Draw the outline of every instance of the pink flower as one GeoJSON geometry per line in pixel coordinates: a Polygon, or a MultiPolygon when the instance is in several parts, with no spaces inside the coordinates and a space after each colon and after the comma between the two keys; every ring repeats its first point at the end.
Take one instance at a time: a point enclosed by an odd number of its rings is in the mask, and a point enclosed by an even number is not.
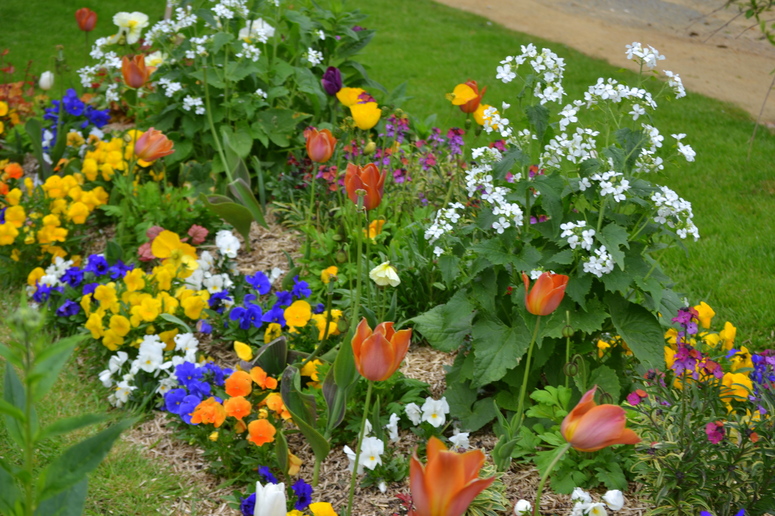
{"type": "Polygon", "coordinates": [[[139,260],[145,262],[154,260],[155,258],[151,250],[151,242],[147,242],[143,244],[138,248],[138,256],[139,260]]]}
{"type": "Polygon", "coordinates": [[[165,230],[165,228],[158,226],[152,226],[146,231],[146,235],[150,241],[148,242],[152,242],[159,234],[165,230]]]}
{"type": "Polygon", "coordinates": [[[198,245],[204,242],[207,237],[209,233],[208,229],[195,224],[188,230],[188,234],[191,238],[191,243],[194,245],[198,245]]]}
{"type": "Polygon", "coordinates": [[[717,444],[723,440],[725,436],[725,432],[722,420],[714,422],[710,422],[705,426],[705,431],[709,440],[713,444],[717,444]]]}

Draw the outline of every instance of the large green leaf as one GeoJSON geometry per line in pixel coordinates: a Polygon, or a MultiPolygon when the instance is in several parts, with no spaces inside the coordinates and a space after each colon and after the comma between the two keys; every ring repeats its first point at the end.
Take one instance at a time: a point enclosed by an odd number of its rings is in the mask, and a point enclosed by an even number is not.
{"type": "Polygon", "coordinates": [[[473,387],[480,387],[501,379],[508,371],[517,365],[517,360],[527,352],[531,337],[521,318],[516,318],[513,322],[513,326],[509,326],[494,318],[485,317],[473,324],[473,346],[475,357],[473,387]]]}
{"type": "Polygon", "coordinates": [[[478,389],[472,388],[468,382],[460,381],[449,385],[445,392],[445,396],[450,406],[450,409],[461,422],[461,428],[466,431],[476,431],[484,426],[496,417],[495,410],[495,405],[492,398],[488,397],[478,400],[478,389]]]}
{"type": "Polygon", "coordinates": [[[240,201],[243,207],[245,207],[251,214],[254,220],[262,226],[268,228],[267,224],[264,217],[262,207],[256,199],[248,184],[241,178],[236,178],[233,182],[229,184],[229,187],[232,192],[240,201]]]}
{"type": "Polygon", "coordinates": [[[346,400],[347,390],[336,385],[334,370],[332,367],[329,371],[322,386],[322,392],[327,404],[328,414],[328,418],[326,431],[327,435],[344,420],[346,409],[346,400]]]}
{"type": "Polygon", "coordinates": [[[458,291],[446,304],[437,306],[421,315],[410,320],[414,322],[416,328],[428,341],[434,347],[442,351],[451,351],[457,349],[463,342],[466,336],[470,334],[472,329],[471,323],[475,314],[473,305],[467,299],[465,291],[458,291]]]}
{"type": "Polygon", "coordinates": [[[0,514],[7,515],[15,514],[15,505],[22,499],[22,495],[12,476],[6,463],[0,459],[0,514]]]}
{"type": "Polygon", "coordinates": [[[107,416],[99,414],[86,414],[62,419],[58,420],[51,424],[41,429],[35,437],[35,442],[39,443],[47,439],[71,432],[77,429],[104,421],[107,416]]]}
{"type": "Polygon", "coordinates": [[[309,443],[317,460],[322,461],[326,458],[330,450],[330,445],[327,439],[315,429],[316,419],[316,414],[314,396],[302,393],[300,389],[300,375],[298,369],[292,366],[288,366],[282,376],[281,391],[281,396],[286,407],[291,414],[293,420],[309,443]]]}
{"type": "Polygon", "coordinates": [[[83,480],[85,476],[96,468],[108,453],[121,432],[128,428],[134,423],[136,419],[127,419],[113,425],[93,436],[70,447],[46,467],[40,475],[40,490],[38,499],[43,500],[62,492],[70,488],[83,480]]]}
{"type": "Polygon", "coordinates": [[[28,379],[33,385],[33,404],[39,401],[46,395],[53,385],[58,377],[61,370],[64,366],[77,344],[83,340],[83,336],[78,335],[62,339],[44,350],[36,356],[34,365],[28,379]]]}
{"type": "Polygon", "coordinates": [[[38,506],[35,512],[35,516],[79,516],[82,514],[88,489],[88,479],[84,477],[81,481],[73,485],[69,488],[57,494],[42,501],[38,506]]]}
{"type": "Polygon", "coordinates": [[[203,192],[200,196],[200,200],[214,213],[233,226],[243,237],[248,242],[249,238],[250,227],[254,219],[252,213],[245,207],[232,201],[230,198],[219,195],[214,195],[206,196],[203,192]]]}
{"type": "Polygon", "coordinates": [[[656,317],[646,309],[639,305],[629,302],[620,295],[608,293],[604,299],[608,306],[612,321],[618,333],[627,344],[637,359],[650,368],[656,368],[662,366],[664,360],[663,356],[664,338],[662,329],[656,317]]]}
{"type": "MultiPolygon", "coordinates": [[[[13,366],[6,366],[5,370],[4,387],[3,397],[6,403],[20,411],[24,414],[27,394],[13,366]]],[[[18,446],[22,447],[25,445],[24,432],[24,426],[21,420],[7,414],[4,417],[9,436],[18,446]]],[[[37,430],[37,420],[34,416],[34,407],[32,414],[32,421],[28,423],[33,425],[33,432],[37,430]]]]}
{"type": "Polygon", "coordinates": [[[623,270],[625,269],[625,254],[621,249],[622,247],[627,248],[629,247],[628,237],[630,236],[625,228],[614,223],[610,223],[603,228],[600,233],[596,234],[596,238],[603,244],[618,266],[623,270]]]}

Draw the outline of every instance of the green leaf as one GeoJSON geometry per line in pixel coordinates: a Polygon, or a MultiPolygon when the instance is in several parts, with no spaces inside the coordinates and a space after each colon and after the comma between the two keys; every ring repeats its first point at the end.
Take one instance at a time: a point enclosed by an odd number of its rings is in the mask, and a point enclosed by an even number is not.
{"type": "Polygon", "coordinates": [[[44,428],[41,429],[35,437],[35,442],[38,443],[57,436],[65,434],[80,428],[102,422],[106,419],[106,415],[92,414],[87,414],[58,420],[44,428]]]}
{"type": "Polygon", "coordinates": [[[192,331],[188,324],[179,318],[171,314],[163,313],[159,315],[163,319],[178,326],[183,332],[188,333],[192,333],[192,331]]]}
{"type": "Polygon", "coordinates": [[[459,268],[460,258],[450,254],[444,254],[439,258],[438,263],[442,275],[442,279],[447,286],[451,286],[460,273],[459,268]]]}
{"type": "Polygon", "coordinates": [[[612,292],[623,292],[628,289],[632,282],[632,275],[622,270],[617,267],[616,266],[612,272],[603,275],[602,280],[607,291],[612,292]]]}
{"type": "Polygon", "coordinates": [[[631,171],[641,152],[646,141],[645,135],[643,131],[634,131],[629,128],[625,127],[615,132],[615,136],[622,147],[624,152],[625,160],[624,164],[627,171],[631,171]]]}
{"type": "Polygon", "coordinates": [[[618,403],[621,391],[619,379],[615,370],[605,365],[602,365],[591,371],[588,381],[589,386],[597,385],[604,391],[612,396],[614,403],[618,403]]]}
{"type": "Polygon", "coordinates": [[[351,343],[353,332],[349,332],[341,342],[339,350],[334,361],[333,371],[336,385],[339,389],[346,390],[358,380],[359,374],[355,365],[355,361],[351,343]]]}
{"type": "Polygon", "coordinates": [[[214,195],[206,196],[203,192],[199,198],[212,212],[233,226],[243,237],[248,242],[251,223],[253,222],[254,218],[250,211],[245,207],[232,201],[230,198],[220,195],[214,195]]]}
{"type": "Polygon", "coordinates": [[[495,405],[491,397],[487,397],[477,401],[478,394],[478,390],[471,388],[468,382],[459,381],[449,385],[445,392],[445,396],[450,406],[450,411],[460,420],[462,429],[468,431],[475,431],[483,427],[496,417],[495,410],[495,405]]]}
{"type": "Polygon", "coordinates": [[[471,246],[471,250],[487,259],[489,261],[494,265],[502,265],[511,263],[515,259],[515,255],[509,250],[504,248],[502,240],[496,237],[471,246]]]}
{"type": "Polygon", "coordinates": [[[62,492],[82,481],[86,475],[95,469],[105,457],[122,431],[130,427],[137,420],[133,419],[127,419],[113,425],[93,436],[70,447],[46,467],[40,475],[40,491],[38,499],[43,500],[62,492]]]}
{"type": "Polygon", "coordinates": [[[282,374],[288,364],[288,351],[287,340],[285,336],[281,336],[273,341],[261,347],[253,361],[253,365],[259,366],[268,374],[272,376],[277,376],[282,374]]]}
{"type": "Polygon", "coordinates": [[[0,458],[0,514],[7,515],[16,514],[15,509],[16,504],[22,500],[22,495],[6,463],[0,458]]]}
{"type": "Polygon", "coordinates": [[[276,435],[275,440],[275,454],[280,470],[284,475],[288,475],[289,463],[289,452],[287,440],[283,431],[279,431],[276,435]]]}
{"type": "MultiPolygon", "coordinates": [[[[14,367],[6,366],[5,371],[3,397],[4,401],[24,414],[27,394],[16,372],[14,367]]],[[[9,435],[18,447],[25,447],[24,430],[25,426],[22,421],[7,414],[4,417],[9,435]]],[[[33,420],[30,424],[34,424],[33,432],[37,430],[36,426],[37,420],[34,416],[34,407],[33,409],[33,420]]]]}
{"type": "MultiPolygon", "coordinates": [[[[256,117],[260,127],[273,143],[280,147],[288,147],[290,143],[289,137],[297,133],[297,125],[310,116],[297,113],[288,109],[273,108],[259,112],[256,117]]],[[[289,70],[292,74],[293,69],[289,70]]]]}
{"type": "Polygon", "coordinates": [[[23,411],[4,400],[0,398],[0,413],[5,414],[16,419],[21,423],[25,423],[26,418],[23,411]]]}
{"type": "Polygon", "coordinates": [[[83,335],[78,335],[62,339],[55,344],[47,348],[35,357],[35,362],[29,376],[28,380],[34,385],[33,392],[33,403],[40,401],[49,391],[56,381],[62,369],[72,353],[76,345],[84,340],[83,335]]]}
{"type": "Polygon", "coordinates": [[[288,366],[282,376],[281,391],[281,396],[286,407],[291,414],[294,422],[305,437],[309,443],[317,460],[322,461],[326,458],[330,450],[330,445],[327,439],[315,429],[316,419],[316,414],[314,396],[302,393],[300,389],[300,374],[297,368],[288,366]]]}
{"type": "Polygon", "coordinates": [[[84,479],[62,492],[46,499],[39,504],[35,512],[35,516],[81,516],[84,507],[88,489],[88,478],[82,478],[84,479]]]}
{"type": "Polygon", "coordinates": [[[508,326],[498,320],[489,318],[484,318],[473,325],[473,347],[475,355],[473,387],[480,387],[501,379],[507,371],[517,366],[517,360],[526,353],[530,342],[531,336],[520,317],[513,321],[514,326],[508,326]]]}
{"type": "Polygon", "coordinates": [[[620,295],[607,293],[605,299],[614,325],[618,333],[627,344],[637,359],[650,368],[655,368],[663,366],[664,360],[663,352],[664,338],[662,329],[656,317],[642,306],[629,302],[620,295]]]}
{"type": "Polygon", "coordinates": [[[585,309],[576,306],[572,299],[566,298],[554,313],[550,317],[546,323],[542,322],[543,328],[541,334],[545,337],[556,338],[558,339],[563,337],[562,332],[566,324],[566,312],[569,312],[570,318],[569,325],[576,332],[581,332],[585,334],[592,334],[602,329],[604,323],[608,317],[608,315],[605,305],[600,301],[594,298],[588,300],[585,309]]]}
{"type": "Polygon", "coordinates": [[[500,161],[493,166],[493,176],[497,179],[504,179],[506,175],[512,168],[516,164],[523,166],[530,164],[532,160],[527,154],[523,153],[521,149],[515,147],[505,153],[500,161]]]}
{"type": "Polygon", "coordinates": [[[216,53],[220,51],[223,47],[223,46],[232,41],[234,37],[231,33],[227,32],[217,32],[212,39],[212,53],[216,53]]]}
{"type": "Polygon", "coordinates": [[[345,59],[358,53],[364,48],[365,48],[374,36],[375,31],[371,30],[357,32],[359,39],[355,41],[342,45],[338,50],[335,56],[340,59],[345,59]]]}
{"type": "Polygon", "coordinates": [[[416,329],[427,339],[432,346],[442,351],[451,351],[457,349],[463,342],[466,336],[472,332],[471,323],[475,314],[473,306],[466,297],[466,292],[461,290],[456,293],[446,304],[437,306],[430,310],[410,320],[416,325],[416,329]]]}
{"type": "Polygon", "coordinates": [[[261,205],[259,204],[250,188],[242,178],[237,178],[228,186],[232,192],[240,201],[243,207],[244,207],[249,211],[256,222],[265,228],[269,228],[264,217],[261,205]]]}
{"type": "Polygon", "coordinates": [[[347,393],[346,389],[341,388],[336,384],[334,368],[331,368],[328,373],[322,387],[323,396],[327,403],[328,415],[326,434],[328,434],[342,422],[344,418],[346,410],[346,397],[347,393]]]}
{"type": "Polygon", "coordinates": [[[539,175],[535,177],[531,184],[534,187],[541,193],[541,204],[549,216],[555,234],[559,232],[560,226],[562,222],[563,212],[562,195],[564,187],[564,182],[559,173],[554,173],[549,175],[539,175]]]}
{"type": "Polygon", "coordinates": [[[596,236],[597,240],[603,244],[618,266],[623,270],[625,269],[625,254],[620,248],[629,248],[628,233],[624,227],[612,223],[605,226],[596,236]]]}
{"type": "Polygon", "coordinates": [[[540,104],[532,105],[525,108],[525,113],[530,123],[534,127],[539,142],[543,140],[544,135],[548,126],[549,118],[549,110],[544,106],[540,104]]]}

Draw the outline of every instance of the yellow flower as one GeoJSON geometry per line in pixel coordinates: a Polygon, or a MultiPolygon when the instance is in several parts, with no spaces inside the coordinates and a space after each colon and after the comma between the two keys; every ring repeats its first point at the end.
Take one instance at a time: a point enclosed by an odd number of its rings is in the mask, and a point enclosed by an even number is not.
{"type": "Polygon", "coordinates": [[[8,109],[9,111],[8,104],[4,101],[0,101],[0,116],[4,116],[8,114],[8,109]]]}
{"type": "Polygon", "coordinates": [[[386,286],[397,287],[400,283],[400,279],[395,268],[387,261],[375,267],[370,271],[369,276],[378,286],[386,286]]]}
{"type": "Polygon", "coordinates": [[[728,320],[725,324],[724,328],[719,334],[720,339],[723,343],[723,349],[727,351],[731,350],[734,344],[736,336],[736,327],[732,325],[728,320]]]}
{"type": "Polygon", "coordinates": [[[289,452],[288,462],[289,462],[288,474],[291,476],[295,476],[299,474],[300,468],[303,463],[302,459],[293,454],[289,452]]]}
{"type": "Polygon", "coordinates": [[[753,364],[752,360],[751,355],[747,347],[743,346],[740,351],[733,356],[730,360],[731,364],[731,369],[733,372],[739,369],[744,368],[748,368],[753,369],[753,364]]]}
{"type": "Polygon", "coordinates": [[[603,357],[607,349],[611,347],[611,344],[604,340],[600,339],[599,339],[596,344],[596,345],[598,349],[598,355],[601,359],[603,357]]]}
{"type": "Polygon", "coordinates": [[[34,287],[42,276],[46,275],[44,269],[40,267],[37,267],[31,271],[28,275],[27,280],[27,285],[34,287]]]}
{"type": "Polygon", "coordinates": [[[297,333],[296,328],[306,326],[312,315],[311,308],[308,302],[301,300],[297,300],[288,307],[284,312],[284,316],[286,320],[286,323],[291,333],[297,333]]]}
{"type": "Polygon", "coordinates": [[[110,350],[115,352],[120,346],[124,344],[124,339],[120,336],[113,330],[107,330],[104,334],[102,344],[110,350]]]}
{"type": "Polygon", "coordinates": [[[67,256],[67,252],[62,248],[58,246],[51,245],[42,246],[41,248],[46,252],[52,255],[52,262],[57,257],[65,258],[67,256]]]}
{"type": "Polygon", "coordinates": [[[698,335],[703,342],[707,345],[711,347],[716,347],[721,340],[719,335],[715,333],[709,333],[705,332],[698,335]]]}
{"type": "Polygon", "coordinates": [[[244,343],[239,341],[234,341],[234,349],[239,358],[244,361],[250,361],[253,357],[253,353],[252,348],[248,345],[244,343]]]}
{"type": "Polygon", "coordinates": [[[733,400],[740,401],[745,401],[753,391],[753,385],[747,374],[740,373],[725,373],[722,382],[722,393],[720,397],[722,400],[728,403],[733,400]]]}
{"type": "Polygon", "coordinates": [[[452,104],[458,106],[463,105],[474,99],[478,97],[477,93],[467,84],[458,84],[454,89],[452,93],[446,95],[447,99],[451,101],[452,104]]]}
{"type": "Polygon", "coordinates": [[[309,377],[315,382],[319,381],[319,378],[317,369],[319,365],[323,365],[321,361],[316,359],[306,363],[301,370],[301,375],[309,377]]]}
{"type": "Polygon", "coordinates": [[[132,307],[131,312],[133,316],[139,317],[142,321],[149,322],[154,322],[161,312],[161,301],[150,296],[144,298],[140,304],[132,307]]]}
{"type": "Polygon", "coordinates": [[[0,224],[0,246],[12,245],[19,233],[14,225],[6,222],[7,223],[0,224]]]}
{"type": "MultiPolygon", "coordinates": [[[[382,229],[386,221],[383,219],[377,219],[372,221],[369,225],[367,236],[373,241],[382,231],[382,229]]],[[[363,231],[366,232],[366,230],[363,231]]]]}
{"type": "Polygon", "coordinates": [[[710,326],[712,318],[715,316],[715,311],[707,304],[703,301],[698,305],[693,308],[698,311],[698,318],[700,323],[703,328],[708,329],[710,326]]]}
{"type": "Polygon", "coordinates": [[[145,272],[139,268],[135,268],[124,276],[124,282],[128,291],[132,292],[143,289],[145,286],[145,272]]]}
{"type": "Polygon", "coordinates": [[[66,199],[57,199],[50,202],[49,208],[52,214],[57,214],[57,215],[66,213],[68,207],[68,203],[66,199]]]}
{"type": "Polygon", "coordinates": [[[102,320],[102,313],[96,312],[90,315],[84,327],[91,332],[92,338],[97,339],[101,338],[104,334],[104,328],[102,320]]]}
{"type": "Polygon", "coordinates": [[[80,302],[80,304],[85,313],[87,317],[91,314],[91,305],[92,295],[88,294],[83,296],[80,302]]]}
{"type": "Polygon", "coordinates": [[[667,368],[671,368],[674,363],[675,359],[674,358],[676,351],[672,348],[668,346],[664,346],[664,357],[667,368]]]}
{"type": "Polygon", "coordinates": [[[20,249],[13,249],[11,253],[11,259],[14,261],[19,262],[21,257],[21,252],[18,250],[20,249]]]}
{"type": "Polygon", "coordinates": [[[16,228],[21,228],[26,220],[26,216],[24,208],[21,206],[14,206],[6,209],[5,214],[5,223],[10,225],[16,228]]]}
{"type": "Polygon", "coordinates": [[[180,305],[179,301],[167,292],[163,291],[159,293],[158,298],[162,301],[163,307],[163,312],[170,314],[174,314],[177,309],[180,305]]]}
{"type": "Polygon", "coordinates": [[[65,197],[67,189],[67,185],[62,181],[62,177],[55,175],[51,175],[42,186],[42,188],[46,193],[48,197],[52,199],[63,198],[65,197]]]}
{"type": "Polygon", "coordinates": [[[157,283],[159,289],[164,290],[169,290],[172,284],[172,280],[175,276],[173,271],[171,271],[169,267],[164,266],[160,266],[154,268],[152,272],[154,281],[157,283]]]}
{"type": "MultiPolygon", "coordinates": [[[[317,327],[319,331],[319,340],[322,340],[326,334],[326,320],[327,318],[325,313],[311,315],[313,316],[310,318],[313,320],[317,327]]],[[[328,325],[328,331],[327,335],[328,337],[339,334],[337,322],[332,318],[328,325]]]]}
{"type": "Polygon", "coordinates": [[[345,106],[349,107],[359,102],[359,96],[365,92],[365,90],[358,88],[343,87],[337,92],[336,96],[339,101],[345,106]]]}
{"type": "Polygon", "coordinates": [[[208,437],[208,439],[214,442],[216,442],[217,441],[219,437],[219,432],[217,431],[213,431],[208,437]]]}
{"type": "Polygon", "coordinates": [[[100,302],[100,307],[111,311],[115,313],[119,312],[119,306],[114,282],[113,284],[112,282],[105,285],[101,285],[97,286],[93,294],[93,299],[94,299],[100,302]]]}
{"type": "Polygon", "coordinates": [[[97,177],[99,170],[98,165],[96,160],[92,158],[86,158],[83,162],[82,167],[82,171],[86,177],[90,181],[95,181],[97,177]]]}
{"type": "Polygon", "coordinates": [[[264,340],[265,343],[268,343],[278,338],[282,335],[282,328],[279,324],[275,323],[270,323],[265,331],[264,340]]]}
{"type": "Polygon", "coordinates": [[[195,320],[200,318],[202,310],[208,306],[207,300],[202,296],[198,295],[189,297],[181,302],[181,306],[183,307],[185,315],[189,318],[195,320]]]}
{"type": "Polygon", "coordinates": [[[364,103],[358,103],[351,106],[350,107],[351,114],[357,127],[362,130],[368,130],[374,127],[378,122],[382,113],[376,102],[368,102],[364,103]]]}
{"type": "Polygon", "coordinates": [[[484,113],[486,109],[493,107],[486,104],[480,104],[478,108],[474,111],[473,115],[476,123],[483,126],[486,120],[490,120],[490,117],[485,117],[484,113]]]}
{"type": "Polygon", "coordinates": [[[338,273],[338,268],[335,266],[330,266],[321,272],[321,280],[324,284],[328,284],[331,281],[332,277],[336,277],[338,273]]]}
{"type": "Polygon", "coordinates": [[[174,329],[159,333],[159,339],[166,344],[165,351],[171,351],[175,349],[176,345],[174,338],[178,335],[179,331],[176,327],[174,329]]]}
{"type": "Polygon", "coordinates": [[[88,208],[84,203],[80,202],[74,202],[70,207],[67,213],[67,217],[75,224],[84,224],[90,212],[88,208]]]}
{"type": "Polygon", "coordinates": [[[177,269],[183,265],[184,270],[192,272],[198,267],[196,249],[191,245],[181,242],[180,237],[172,231],[164,230],[152,241],[151,250],[154,256],[161,259],[165,259],[164,264],[170,263],[177,269]]]}
{"type": "Polygon", "coordinates": [[[67,135],[67,140],[66,142],[68,146],[79,147],[85,144],[85,141],[81,134],[76,131],[70,131],[67,135]]]}
{"type": "Polygon", "coordinates": [[[119,315],[113,315],[110,319],[109,326],[110,330],[114,332],[117,336],[122,337],[126,336],[129,332],[131,328],[130,321],[125,316],[119,315]]]}
{"type": "Polygon", "coordinates": [[[21,190],[19,188],[15,188],[8,192],[5,197],[5,201],[11,206],[15,206],[19,204],[22,194],[21,190]]]}
{"type": "Polygon", "coordinates": [[[315,516],[338,516],[330,503],[326,502],[316,502],[309,505],[309,511],[315,516]]]}
{"type": "Polygon", "coordinates": [[[304,513],[298,510],[295,509],[286,513],[286,516],[306,516],[304,513]]]}

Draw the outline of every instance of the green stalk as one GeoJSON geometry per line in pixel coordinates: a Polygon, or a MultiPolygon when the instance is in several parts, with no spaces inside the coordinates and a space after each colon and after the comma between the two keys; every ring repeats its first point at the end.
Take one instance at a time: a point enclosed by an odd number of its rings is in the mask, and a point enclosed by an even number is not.
{"type": "Polygon", "coordinates": [[[208,86],[207,77],[207,67],[203,66],[203,81],[205,93],[205,99],[207,119],[214,141],[216,147],[224,167],[225,172],[229,182],[232,183],[231,173],[228,169],[227,160],[218,135],[215,129],[215,125],[213,120],[208,86]]]}
{"type": "Polygon", "coordinates": [[[365,430],[365,426],[370,407],[373,381],[368,381],[367,394],[361,424],[356,451],[353,471],[351,477],[346,515],[351,516],[352,505],[358,469],[360,452],[365,430]]]}
{"type": "Polygon", "coordinates": [[[537,337],[541,320],[541,316],[537,316],[536,323],[529,347],[526,362],[526,366],[522,384],[521,386],[517,412],[513,418],[511,424],[513,435],[518,430],[522,423],[523,413],[528,377],[529,377],[532,354],[537,337]]]}
{"type": "MultiPolygon", "coordinates": [[[[33,367],[32,363],[33,359],[30,347],[31,343],[28,338],[26,330],[25,331],[25,353],[24,370],[26,387],[25,410],[24,435],[25,444],[24,448],[24,469],[27,474],[24,482],[25,486],[25,514],[28,516],[33,516],[34,503],[33,466],[34,457],[32,427],[32,400],[33,396],[32,387],[32,382],[30,379],[30,373],[33,367]]],[[[14,367],[9,362],[5,367],[14,367]]]]}
{"type": "Polygon", "coordinates": [[[607,195],[605,198],[604,196],[600,206],[600,210],[597,224],[596,229],[596,233],[600,233],[601,228],[603,220],[606,204],[607,199],[607,195]]]}
{"type": "Polygon", "coordinates": [[[321,462],[316,456],[313,472],[313,478],[312,485],[317,488],[319,477],[319,475],[321,462]]]}
{"type": "Polygon", "coordinates": [[[551,472],[559,461],[571,446],[570,443],[566,443],[563,447],[558,450],[558,452],[550,464],[542,477],[538,486],[537,491],[533,514],[535,516],[540,516],[540,502],[544,486],[551,472]]]}
{"type": "Polygon", "coordinates": [[[331,309],[333,288],[330,280],[327,286],[327,295],[325,311],[326,315],[326,324],[323,336],[315,350],[304,360],[300,366],[300,369],[319,355],[323,348],[324,344],[328,337],[331,320],[331,309]]]}
{"type": "Polygon", "coordinates": [[[362,285],[362,266],[363,268],[362,249],[363,245],[361,212],[363,208],[363,202],[365,191],[358,191],[358,200],[356,208],[356,225],[355,232],[357,253],[356,272],[356,289],[352,307],[350,334],[354,334],[358,323],[358,317],[360,306],[360,301],[362,285]]]}

